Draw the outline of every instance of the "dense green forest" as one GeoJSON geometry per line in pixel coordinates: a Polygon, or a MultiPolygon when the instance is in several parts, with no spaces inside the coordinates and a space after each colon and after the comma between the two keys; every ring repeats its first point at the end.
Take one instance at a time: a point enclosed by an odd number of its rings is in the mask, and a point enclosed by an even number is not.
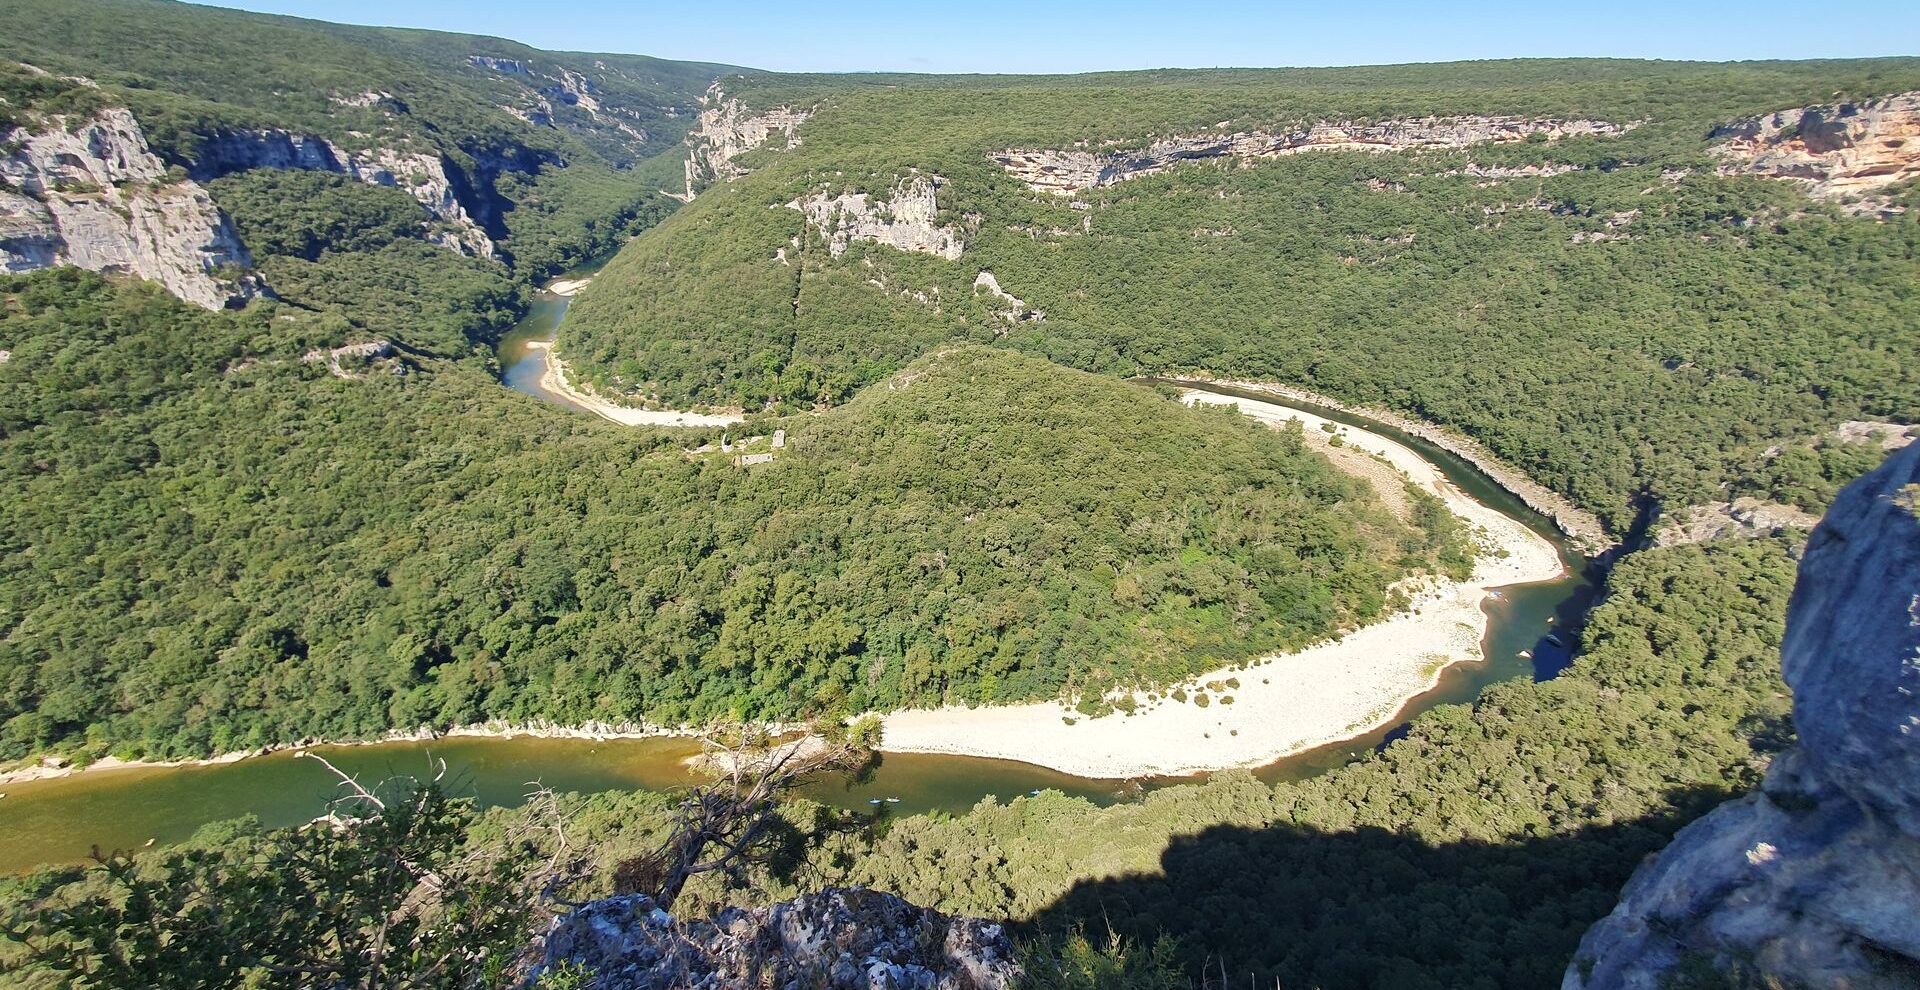
{"type": "MultiPolygon", "coordinates": [[[[753,720],[903,706],[1070,697],[1169,680],[1315,640],[1385,613],[1396,579],[1464,567],[1466,533],[1427,514],[1404,521],[1289,432],[1260,429],[1228,410],[1186,409],[1123,375],[1197,370],[1293,383],[1457,428],[1624,530],[1645,495],[1676,505],[1750,493],[1821,510],[1878,452],[1825,438],[1839,421],[1920,414],[1920,212],[1862,219],[1780,183],[1718,175],[1707,131],[1745,113],[1920,88],[1917,60],[1712,64],[1581,61],[1039,77],[782,76],[632,57],[538,52],[500,39],[339,26],[144,0],[25,0],[0,36],[0,56],[98,79],[100,90],[0,64],[0,120],[129,105],[170,164],[192,168],[203,139],[227,129],[281,128],[432,153],[480,184],[499,261],[434,247],[436,223],[410,195],[326,174],[253,170],[205,177],[279,298],[221,314],[185,307],[153,286],[63,269],[0,282],[0,764],[38,755],[173,757],[475,721],[753,720]],[[1245,166],[1203,162],[1062,199],[1030,191],[987,156],[1004,148],[1137,147],[1168,134],[1480,112],[1635,123],[1625,135],[1402,154],[1303,154],[1245,166]],[[531,282],[617,248],[646,227],[574,306],[560,348],[595,384],[677,404],[744,405],[756,414],[726,438],[788,430],[772,463],[737,467],[715,431],[618,428],[501,388],[489,346],[525,309],[531,282]],[[713,78],[751,107],[814,107],[798,148],[748,152],[749,176],[717,184],[676,213],[677,143],[713,78]],[[957,262],[854,241],[840,258],[789,204],[820,192],[886,195],[914,171],[941,177],[937,221],[966,237],[957,262]],[[974,279],[987,271],[1043,318],[1015,320],[974,279]],[[333,368],[307,354],[372,339],[395,347],[333,368]]],[[[1637,552],[1615,567],[1570,671],[1423,714],[1393,746],[1320,778],[1273,785],[1233,772],[1108,808],[1053,793],[820,832],[807,859],[758,876],[754,890],[691,889],[693,909],[835,883],[869,884],[939,908],[1013,920],[1060,985],[1190,986],[1203,967],[1260,987],[1547,987],[1638,862],[1713,803],[1752,786],[1789,733],[1777,651],[1796,549],[1774,539],[1637,552]]],[[[617,862],[660,841],[672,798],[640,793],[567,799],[597,872],[575,897],[607,893],[617,862]]],[[[317,832],[267,834],[245,822],[209,827],[183,855],[255,897],[290,851],[356,862],[317,832]]],[[[439,808],[430,825],[437,856],[519,835],[526,810],[439,808]]],[[[6,883],[4,911],[101,892],[102,875],[59,871],[6,883]]],[[[818,825],[829,813],[803,800],[789,814],[818,825]]]]}
{"type": "MultiPolygon", "coordinates": [[[[787,814],[817,836],[808,854],[760,872],[750,890],[724,891],[708,877],[688,890],[689,913],[720,903],[777,899],[825,884],[865,883],[944,909],[1018,921],[1042,986],[1191,987],[1201,981],[1384,990],[1531,990],[1556,983],[1582,931],[1610,908],[1628,873],[1686,822],[1756,782],[1769,756],[1791,742],[1777,652],[1795,565],[1792,546],[1770,540],[1646,551],[1623,562],[1573,667],[1552,682],[1502,684],[1473,705],[1438,708],[1417,718],[1407,736],[1382,752],[1312,780],[1268,786],[1241,772],[1151,793],[1139,802],[1103,808],[1055,793],[983,801],[967,815],[885,818],[853,830],[817,806],[797,801],[787,814]]],[[[633,792],[566,799],[571,842],[594,853],[593,873],[569,896],[604,896],[618,862],[653,848],[670,826],[671,796],[633,792]]],[[[187,874],[207,872],[239,891],[265,890],[247,878],[314,838],[276,837],[242,821],[209,826],[189,845],[187,874]]],[[[14,925],[34,907],[106,894],[103,873],[63,869],[12,881],[0,897],[14,925]]],[[[458,819],[476,848],[524,840],[527,809],[500,809],[458,819]]],[[[154,883],[180,868],[149,856],[141,869],[154,883]]],[[[249,897],[249,911],[271,915],[278,901],[249,897]]],[[[539,863],[552,845],[534,842],[521,858],[539,863]]],[[[19,986],[38,986],[31,971],[14,975],[19,986]]],[[[278,892],[284,879],[260,874],[278,892]]]]}
{"type": "MultiPolygon", "coordinates": [[[[962,349],[930,357],[829,415],[789,421],[790,441],[774,463],[742,471],[695,433],[617,428],[500,388],[482,361],[436,359],[431,319],[404,349],[342,379],[302,354],[355,336],[348,309],[313,314],[265,303],[237,313],[205,314],[147,287],[65,270],[1,281],[0,339],[12,353],[0,373],[0,483],[9,506],[0,540],[0,752],[12,759],[47,748],[174,757],[315,736],[363,738],[397,726],[543,717],[564,722],[776,717],[811,711],[1039,698],[1170,679],[1312,640],[1382,613],[1388,585],[1409,571],[1461,566],[1463,533],[1412,529],[1301,441],[1220,410],[1190,410],[1146,387],[1065,370],[1000,349],[962,349]]],[[[457,259],[402,239],[381,249],[457,259]]],[[[463,319],[462,296],[438,300],[448,322],[463,319]]]]}
{"type": "Polygon", "coordinates": [[[1920,414],[1920,295],[1920,211],[1882,221],[1851,216],[1782,182],[1719,175],[1707,135],[1715,125],[1767,110],[1920,88],[1920,61],[1770,63],[1500,62],[1363,69],[1145,73],[1065,79],[896,80],[871,87],[776,77],[729,78],[750,103],[817,107],[797,148],[749,156],[754,174],[714,188],[625,252],[576,306],[560,348],[590,378],[674,403],[834,402],[949,339],[991,342],[1109,374],[1200,371],[1285,382],[1444,424],[1470,435],[1624,532],[1643,491],[1672,505],[1712,501],[1729,481],[1818,508],[1800,483],[1755,467],[1776,444],[1808,448],[1841,420],[1920,414]],[[1065,198],[1032,191],[988,157],[1001,149],[1143,144],[1149,136],[1470,113],[1598,119],[1637,126],[1622,135],[1396,154],[1314,153],[1255,162],[1200,162],[1065,198]],[[913,171],[942,176],[937,222],[965,235],[965,252],[954,262],[855,240],[840,258],[789,204],[818,192],[863,191],[884,198],[913,171]],[[1008,323],[1001,302],[973,286],[983,270],[1045,318],[1008,323]]]}
{"type": "Polygon", "coordinates": [[[922,902],[1031,920],[1042,930],[1106,924],[1141,945],[1164,933],[1179,939],[1190,968],[1212,959],[1257,976],[1257,985],[1405,988],[1535,988],[1554,984],[1584,929],[1611,908],[1628,874],[1685,822],[1757,784],[1768,755],[1789,743],[1788,703],[1777,664],[1795,561],[1784,542],[1764,541],[1643,552],[1622,562],[1583,636],[1585,647],[1571,669],[1550,682],[1500,684],[1468,706],[1446,706],[1416,717],[1407,736],[1369,759],[1313,779],[1269,787],[1241,774],[1223,774],[1201,787],[1153,792],[1138,803],[1103,809],[1053,795],[983,805],[964,817],[903,820],[877,838],[852,841],[825,870],[833,880],[873,883],[922,902]]]}

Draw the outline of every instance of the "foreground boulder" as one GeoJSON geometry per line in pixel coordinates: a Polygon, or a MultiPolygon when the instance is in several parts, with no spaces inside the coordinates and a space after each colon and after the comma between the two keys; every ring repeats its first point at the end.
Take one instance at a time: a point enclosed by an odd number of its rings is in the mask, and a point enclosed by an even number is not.
{"type": "Polygon", "coordinates": [[[724,910],[710,921],[679,922],[640,894],[595,901],[558,920],[546,943],[546,968],[568,963],[588,971],[596,990],[639,988],[831,988],[841,990],[1005,990],[1021,977],[1009,938],[1001,925],[971,918],[952,918],[878,891],[832,888],[764,908],[724,910]]]}
{"type": "Polygon", "coordinates": [[[1920,446],[1915,444],[1845,491],[1810,538],[1790,608],[1782,651],[1784,676],[1793,690],[1798,745],[1775,761],[1760,792],[1728,803],[1681,831],[1668,848],[1634,875],[1615,910],[1587,933],[1566,976],[1564,990],[1638,990],[1678,986],[1841,987],[1856,990],[1920,987],[1920,446]]]}

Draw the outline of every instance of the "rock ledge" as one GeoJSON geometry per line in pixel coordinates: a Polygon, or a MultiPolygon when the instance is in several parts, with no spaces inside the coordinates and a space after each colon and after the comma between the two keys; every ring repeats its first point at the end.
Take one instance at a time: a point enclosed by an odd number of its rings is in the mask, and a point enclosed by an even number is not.
{"type": "Polygon", "coordinates": [[[832,988],[836,990],[1008,990],[1022,977],[1004,927],[980,919],[948,917],[887,894],[868,890],[831,888],[764,908],[724,910],[710,921],[679,922],[642,895],[619,896],[593,902],[559,919],[547,938],[545,968],[567,963],[589,970],[596,990],[668,987],[706,990],[832,988]]]}

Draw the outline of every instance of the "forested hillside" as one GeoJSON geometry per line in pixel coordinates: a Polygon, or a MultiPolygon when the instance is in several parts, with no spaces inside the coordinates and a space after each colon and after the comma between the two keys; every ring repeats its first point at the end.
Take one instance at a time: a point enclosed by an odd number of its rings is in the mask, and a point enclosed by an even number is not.
{"type": "MultiPolygon", "coordinates": [[[[281,743],[478,722],[750,722],[916,706],[1098,698],[1310,643],[1390,613],[1405,577],[1461,573],[1471,536],[1416,487],[1399,514],[1292,431],[1181,403],[1130,375],[1188,372],[1277,381],[1400,412],[1464,433],[1625,532],[1648,499],[1676,506],[1754,495],[1818,510],[1880,450],[1832,437],[1843,421],[1920,417],[1920,195],[1911,182],[1835,197],[1729,167],[1713,131],[1750,114],[1920,90],[1920,59],[1714,64],[1555,60],[1317,70],[1173,71],[1068,77],[783,76],[629,56],[542,52],[496,38],[349,27],[146,0],[14,0],[0,29],[0,132],[130,109],[169,183],[203,189],[275,296],[215,312],[131,278],[60,268],[0,280],[0,766],[43,756],[195,757],[281,743]],[[535,282],[626,244],[568,315],[557,348],[596,388],[672,405],[745,406],[732,430],[621,428],[501,387],[491,345],[523,313],[535,282]],[[683,207],[682,140],[701,109],[735,119],[781,108],[798,138],[729,149],[724,172],[683,207]]],[[[1714,802],[1753,785],[1789,734],[1777,653],[1797,547],[1771,539],[1638,551],[1618,559],[1566,673],[1427,712],[1382,750],[1310,780],[1270,784],[1236,771],[1107,807],[1049,792],[983,801],[968,814],[859,819],[796,800],[784,813],[813,834],[730,892],[708,873],[686,903],[771,899],[827,883],[874,885],[927,905],[1013,921],[1034,948],[1036,986],[1192,987],[1199,971],[1255,987],[1526,988],[1549,986],[1636,864],[1714,802]]],[[[668,795],[566,798],[567,819],[597,870],[578,898],[607,893],[624,858],[656,848],[675,813],[668,795]]],[[[272,902],[243,867],[328,838],[226,823],[196,840],[231,859],[234,896],[272,902]]],[[[518,827],[527,810],[452,808],[430,830],[449,856],[459,830],[535,861],[551,851],[518,827]]],[[[86,895],[102,882],[61,873],[7,883],[0,911],[86,895]]],[[[8,209],[49,190],[4,189],[8,209]]]]}
{"type": "Polygon", "coordinates": [[[1675,506],[1724,498],[1723,484],[1795,502],[1804,496],[1760,467],[1776,445],[1806,450],[1841,421],[1920,413],[1920,367],[1903,357],[1920,350],[1920,229],[1910,185],[1893,188],[1879,207],[1811,198],[1792,182],[1722,174],[1711,131],[1750,114],[1920,89],[1920,61],[1894,60],[1723,65],[1579,60],[1312,70],[1138,73],[1055,79],[891,79],[882,87],[831,88],[825,79],[729,78],[747,106],[812,108],[796,147],[742,156],[753,174],[718,185],[620,257],[576,307],[560,349],[601,384],[676,403],[835,402],[945,340],[988,341],[1101,373],[1199,371],[1283,382],[1433,420],[1468,434],[1625,531],[1642,491],[1675,506]],[[1321,123],[1389,122],[1388,135],[1499,118],[1537,129],[1525,140],[1372,153],[1335,150],[1190,162],[1060,194],[1027,188],[1034,160],[1150,153],[1152,140],[1287,132],[1321,123]]]}
{"type": "Polygon", "coordinates": [[[1415,719],[1407,736],[1371,759],[1305,781],[1268,787],[1242,774],[1221,775],[1202,787],[1154,792],[1138,803],[1102,809],[1051,794],[983,806],[954,820],[909,819],[849,852],[826,872],[833,881],[870,883],[922,903],[1025,919],[1055,933],[1082,924],[1098,938],[1106,925],[1144,949],[1164,934],[1177,940],[1190,972],[1213,963],[1260,985],[1401,988],[1534,988],[1554,985],[1582,932],[1610,909],[1626,876],[1684,823],[1757,783],[1767,756],[1791,741],[1778,652],[1795,563],[1782,541],[1649,551],[1625,561],[1585,633],[1586,649],[1570,670],[1545,684],[1509,683],[1487,691],[1475,705],[1440,707],[1415,719]]]}
{"type": "MultiPolygon", "coordinates": [[[[774,462],[742,470],[696,433],[618,429],[503,389],[475,361],[445,361],[413,348],[320,360],[344,331],[335,319],[262,303],[235,314],[205,314],[144,286],[120,286],[70,270],[1,281],[0,483],[9,506],[0,543],[0,719],[5,757],[73,748],[171,756],[487,719],[657,722],[1037,698],[1166,680],[1314,639],[1382,613],[1397,577],[1459,559],[1461,533],[1414,530],[1300,441],[1220,411],[1190,410],[1144,387],[1074,372],[1001,350],[967,349],[932,356],[830,415],[794,421],[774,462]]],[[[467,318],[454,297],[443,320],[467,318]]]]}
{"type": "Polygon", "coordinates": [[[731,67],[625,55],[546,52],[504,39],[418,30],[369,28],[156,0],[17,0],[0,43],[0,55],[54,72],[85,76],[131,101],[156,140],[180,158],[190,158],[207,135],[223,129],[262,127],[311,131],[344,142],[375,140],[392,131],[448,151],[458,146],[533,140],[549,151],[580,141],[612,165],[624,166],[677,145],[702,92],[731,67]],[[369,92],[404,105],[409,119],[396,122],[382,113],[394,104],[345,100],[369,92]]]}
{"type": "MultiPolygon", "coordinates": [[[[829,836],[798,875],[756,877],[762,889],[733,898],[776,899],[828,884],[866,884],[942,910],[1014,920],[1048,948],[1040,957],[1065,969],[1063,986],[1191,986],[1204,969],[1211,981],[1328,988],[1533,990],[1555,985],[1583,931],[1611,908],[1626,877],[1688,821],[1757,784],[1768,758],[1792,741],[1778,651],[1796,563],[1787,541],[1767,540],[1647,551],[1622,563],[1610,599],[1594,612],[1582,656],[1553,682],[1503,684],[1470,706],[1440,707],[1415,719],[1406,737],[1380,753],[1308,781],[1268,785],[1236,771],[1104,809],[1054,792],[984,800],[967,815],[902,817],[860,834],[829,836]],[[1101,947],[1116,933],[1131,947],[1120,970],[1137,984],[1103,983],[1090,977],[1113,964],[1073,949],[1075,929],[1101,947]],[[1164,938],[1171,956],[1151,951],[1164,938]]],[[[657,841],[667,813],[657,796],[583,798],[582,828],[596,837],[603,870],[657,841]]]]}
{"type": "MultiPolygon", "coordinates": [[[[1036,987],[1190,988],[1200,982],[1384,990],[1531,990],[1556,984],[1583,930],[1608,910],[1629,873],[1682,826],[1727,796],[1754,786],[1766,759],[1790,742],[1778,649],[1795,560],[1783,540],[1645,551],[1620,566],[1613,597],[1594,614],[1585,655],[1554,682],[1506,684],[1468,706],[1434,709],[1387,751],[1312,780],[1267,786],[1241,772],[1150,793],[1141,802],[1105,808],[1052,792],[984,802],[965,815],[883,818],[869,829],[826,831],[805,858],[754,872],[752,890],[724,893],[709,874],[689,889],[683,913],[696,916],[720,901],[768,902],[828,884],[864,883],[932,906],[1018,922],[1036,987]]],[[[611,892],[620,862],[653,849],[672,825],[672,797],[646,792],[569,798],[562,803],[572,843],[592,851],[592,877],[566,894],[577,900],[611,892]]],[[[207,827],[191,846],[208,850],[198,869],[240,878],[302,841],[242,821],[207,827]]],[[[62,869],[0,885],[0,918],[18,925],[31,909],[102,894],[101,874],[62,869]]],[[[471,822],[466,841],[479,850],[511,843],[530,867],[554,852],[550,844],[522,845],[533,809],[496,809],[471,822]]],[[[787,817],[809,830],[836,819],[817,806],[797,801],[787,817]]],[[[265,892],[244,902],[256,913],[297,908],[265,892]]],[[[32,969],[8,976],[0,949],[0,986],[40,986],[32,969]]],[[[149,857],[140,873],[157,882],[169,867],[149,857]]]]}
{"type": "Polygon", "coordinates": [[[69,126],[106,106],[128,106],[160,158],[202,182],[262,167],[357,172],[361,181],[414,190],[444,230],[470,253],[494,253],[527,278],[540,277],[613,249],[672,205],[660,192],[679,176],[678,150],[708,86],[729,67],[628,56],[545,52],[500,39],[412,30],[362,28],[153,0],[23,0],[12,5],[0,42],[0,58],[90,83],[81,87],[10,68],[0,76],[0,122],[31,109],[69,116],[69,126]]]}

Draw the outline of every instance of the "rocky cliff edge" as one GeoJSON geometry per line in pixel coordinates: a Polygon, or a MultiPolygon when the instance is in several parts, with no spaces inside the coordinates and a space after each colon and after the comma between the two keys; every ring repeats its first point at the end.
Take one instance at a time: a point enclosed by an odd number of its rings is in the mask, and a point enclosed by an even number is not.
{"type": "Polygon", "coordinates": [[[561,918],[547,937],[544,970],[564,967],[585,973],[595,990],[667,987],[755,990],[813,988],[845,990],[1008,990],[1021,976],[1009,938],[1001,925],[970,918],[952,918],[883,893],[859,889],[828,889],[767,907],[725,910],[710,921],[679,922],[640,894],[595,901],[561,918]]]}
{"type": "Polygon", "coordinates": [[[65,263],[97,271],[124,272],[158,282],[184,300],[211,309],[240,304],[264,291],[257,279],[243,272],[252,262],[227,219],[199,184],[170,172],[152,151],[134,115],[122,108],[109,108],[86,120],[57,117],[0,132],[0,271],[27,271],[65,263]]]}
{"type": "Polygon", "coordinates": [[[1680,832],[1669,847],[1635,874],[1614,911],[1587,933],[1564,980],[1564,990],[1649,990],[1684,986],[1831,987],[1865,990],[1920,987],[1920,447],[1918,443],[1895,453],[1886,464],[1845,491],[1809,540],[1790,608],[1782,659],[1800,743],[1774,762],[1761,791],[1728,803],[1680,832]]]}

